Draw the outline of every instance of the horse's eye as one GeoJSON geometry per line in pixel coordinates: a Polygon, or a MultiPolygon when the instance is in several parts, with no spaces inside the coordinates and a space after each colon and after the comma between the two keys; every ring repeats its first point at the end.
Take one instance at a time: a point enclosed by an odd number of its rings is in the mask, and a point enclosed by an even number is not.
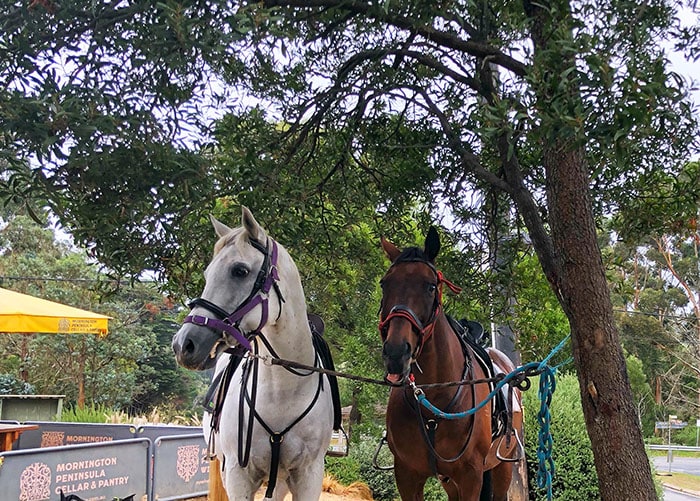
{"type": "Polygon", "coordinates": [[[235,278],[243,278],[247,276],[249,272],[248,268],[241,264],[238,264],[234,265],[231,271],[231,275],[235,278]]]}
{"type": "Polygon", "coordinates": [[[434,284],[430,283],[429,285],[428,283],[427,289],[428,293],[432,294],[435,292],[437,287],[436,284],[434,284]]]}

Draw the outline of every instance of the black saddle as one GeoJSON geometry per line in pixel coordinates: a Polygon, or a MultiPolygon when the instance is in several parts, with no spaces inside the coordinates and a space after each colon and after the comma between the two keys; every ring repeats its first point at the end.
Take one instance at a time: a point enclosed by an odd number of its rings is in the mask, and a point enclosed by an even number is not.
{"type": "MultiPolygon", "coordinates": [[[[476,355],[477,361],[485,372],[487,378],[492,378],[496,376],[496,371],[485,347],[490,340],[488,336],[485,336],[485,330],[480,322],[464,319],[456,320],[448,315],[447,317],[449,322],[460,341],[462,349],[466,357],[468,354],[468,347],[470,347],[476,355]]],[[[508,418],[508,407],[503,393],[499,390],[496,394],[493,400],[492,417],[492,434],[494,438],[502,433],[508,418]]],[[[489,383],[490,392],[495,388],[495,383],[489,383]]]]}

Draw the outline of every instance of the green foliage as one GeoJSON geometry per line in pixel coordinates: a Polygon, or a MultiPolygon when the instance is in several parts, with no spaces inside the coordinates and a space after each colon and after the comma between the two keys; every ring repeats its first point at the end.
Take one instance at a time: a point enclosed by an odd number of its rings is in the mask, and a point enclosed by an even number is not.
{"type": "Polygon", "coordinates": [[[673,444],[677,444],[687,446],[692,446],[694,447],[698,445],[698,428],[695,426],[697,418],[693,415],[692,415],[685,418],[688,425],[684,428],[679,430],[672,430],[672,436],[671,440],[673,444]]]}
{"type": "Polygon", "coordinates": [[[31,384],[20,380],[13,374],[0,374],[0,395],[28,395],[35,394],[36,390],[31,384]]]}
{"type": "Polygon", "coordinates": [[[102,403],[91,403],[81,408],[76,405],[69,406],[62,410],[61,421],[65,422],[88,423],[107,423],[110,415],[114,413],[113,409],[102,403]]]}
{"type": "MultiPolygon", "coordinates": [[[[360,430],[356,435],[358,439],[352,441],[348,456],[340,458],[326,457],[325,462],[326,472],[332,475],[338,481],[347,485],[358,480],[367,484],[372,491],[373,497],[376,501],[393,501],[399,497],[392,470],[382,470],[375,467],[375,457],[380,441],[379,430],[374,430],[375,434],[369,435],[360,430]]],[[[426,501],[443,501],[447,499],[446,493],[436,478],[429,478],[424,489],[424,497],[426,501]]],[[[387,445],[383,444],[376,460],[377,465],[381,467],[390,467],[393,463],[393,457],[387,445]]]]}
{"type": "MultiPolygon", "coordinates": [[[[558,344],[570,332],[569,323],[560,306],[535,256],[529,253],[525,253],[508,263],[509,267],[508,277],[512,279],[513,294],[512,317],[511,321],[514,329],[518,334],[518,346],[523,360],[532,361],[541,360],[547,356],[552,348],[558,344]]],[[[570,352],[563,351],[551,362],[553,366],[570,356],[570,352]]]]}
{"type": "MultiPolygon", "coordinates": [[[[552,456],[556,469],[552,483],[553,495],[554,499],[577,501],[586,501],[599,498],[597,478],[590,441],[587,433],[580,401],[579,384],[574,374],[559,374],[557,378],[556,389],[550,406],[553,447],[552,456]]],[[[524,393],[525,422],[525,439],[530,499],[535,500],[546,499],[545,492],[537,488],[537,450],[539,426],[537,416],[540,404],[535,387],[524,393]]]]}
{"type": "Polygon", "coordinates": [[[640,417],[644,435],[650,435],[654,432],[655,420],[655,413],[654,396],[646,374],[644,370],[644,364],[640,359],[633,355],[626,355],[626,364],[628,376],[632,390],[632,395],[637,407],[638,413],[640,417]]]}
{"type": "Polygon", "coordinates": [[[199,382],[200,375],[177,367],[170,346],[170,339],[176,330],[175,317],[177,313],[173,303],[162,296],[152,284],[139,284],[114,290],[111,283],[101,283],[107,278],[87,262],[86,256],[64,243],[55,241],[52,230],[38,226],[26,216],[16,216],[9,219],[0,232],[0,276],[11,283],[12,289],[82,308],[110,315],[110,333],[104,338],[91,335],[5,335],[0,338],[2,354],[2,370],[18,378],[21,370],[26,371],[29,383],[41,394],[66,394],[66,402],[77,402],[80,380],[84,383],[86,402],[141,413],[178,398],[184,407],[192,407],[197,394],[205,384],[199,382]],[[22,361],[19,356],[25,343],[28,356],[22,361]]]}
{"type": "MultiPolygon", "coordinates": [[[[375,501],[392,501],[398,496],[392,470],[386,471],[376,469],[373,465],[373,459],[380,439],[376,436],[363,435],[352,441],[348,456],[343,458],[326,457],[326,471],[340,482],[346,484],[359,480],[367,484],[371,490],[375,501]]],[[[390,466],[393,462],[393,457],[385,443],[377,459],[379,466],[390,466]]]]}

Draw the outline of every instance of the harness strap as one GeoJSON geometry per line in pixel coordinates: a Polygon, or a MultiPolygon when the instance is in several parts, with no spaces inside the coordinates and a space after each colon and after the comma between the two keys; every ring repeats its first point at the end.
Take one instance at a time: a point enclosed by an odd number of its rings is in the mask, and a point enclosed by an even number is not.
{"type": "Polygon", "coordinates": [[[280,460],[281,444],[284,438],[284,434],[271,434],[270,438],[271,446],[271,460],[268,484],[265,495],[265,499],[271,499],[276,485],[279,464],[280,460]]]}
{"type": "MultiPolygon", "coordinates": [[[[238,407],[239,413],[238,440],[238,452],[239,466],[246,467],[249,461],[252,438],[253,422],[255,410],[254,409],[257,398],[258,368],[258,359],[256,358],[247,362],[243,368],[242,384],[239,396],[239,403],[238,407]],[[248,400],[249,407],[248,411],[247,428],[245,431],[245,442],[243,438],[244,432],[244,417],[245,407],[243,403],[248,400]],[[252,365],[253,379],[251,383],[252,400],[249,396],[247,390],[247,382],[250,376],[251,365],[252,365]]],[[[257,353],[257,343],[256,346],[256,355],[257,353]]]]}
{"type": "MultiPolygon", "coordinates": [[[[436,418],[425,420],[420,407],[415,399],[409,399],[406,392],[404,392],[404,398],[407,402],[409,407],[413,408],[416,412],[422,434],[428,449],[428,459],[431,469],[436,476],[438,474],[437,467],[437,460],[449,463],[457,462],[464,454],[470,442],[473,430],[473,425],[469,428],[469,432],[465,442],[457,455],[451,458],[445,458],[437,452],[435,445],[435,439],[436,433],[440,420],[436,418]]],[[[448,409],[452,408],[458,401],[464,387],[459,385],[457,390],[446,407],[448,409]]],[[[466,354],[464,371],[462,375],[463,381],[467,378],[472,366],[472,360],[468,353],[466,354]]],[[[471,407],[475,406],[475,396],[472,392],[472,402],[471,407]]],[[[411,382],[415,384],[413,374],[410,377],[411,382]]]]}
{"type": "MultiPolygon", "coordinates": [[[[296,419],[280,432],[274,432],[258,413],[255,408],[257,399],[258,371],[260,358],[251,356],[245,363],[243,369],[242,384],[239,399],[238,454],[239,465],[244,468],[248,465],[250,457],[253,426],[253,421],[257,421],[270,435],[271,453],[268,486],[265,497],[270,499],[276,485],[281,453],[281,445],[285,434],[309,414],[317,402],[323,387],[323,374],[319,373],[319,380],[314,397],[306,408],[296,419]],[[247,426],[245,430],[243,425],[245,417],[244,403],[248,403],[247,426]],[[248,381],[251,377],[252,373],[251,392],[247,391],[248,381]]],[[[262,340],[268,349],[272,349],[269,343],[262,335],[255,339],[254,348],[255,354],[258,355],[258,339],[262,340]]],[[[306,374],[302,374],[295,371],[290,371],[301,377],[312,375],[313,370],[306,374]]],[[[315,364],[320,365],[319,353],[316,352],[315,364]]]]}
{"type": "Polygon", "coordinates": [[[234,338],[237,342],[250,351],[251,347],[249,338],[258,333],[267,322],[268,318],[268,300],[269,292],[274,288],[277,296],[279,305],[278,318],[281,313],[282,305],[285,301],[278,284],[280,278],[277,266],[278,250],[277,244],[273,239],[270,250],[269,239],[265,247],[255,240],[250,240],[250,244],[264,254],[264,259],[253,287],[249,295],[239,306],[236,310],[229,314],[226,310],[203,298],[196,298],[189,303],[191,309],[198,306],[205,309],[214,314],[217,318],[212,318],[202,315],[189,314],[182,323],[191,323],[222,332],[224,340],[228,345],[227,334],[234,338]],[[246,335],[240,328],[240,321],[259,304],[262,308],[260,321],[257,328],[246,335]]]}

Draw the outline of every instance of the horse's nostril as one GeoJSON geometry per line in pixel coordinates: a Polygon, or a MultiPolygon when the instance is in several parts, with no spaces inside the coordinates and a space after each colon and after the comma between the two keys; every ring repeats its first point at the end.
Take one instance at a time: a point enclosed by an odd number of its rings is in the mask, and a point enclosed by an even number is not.
{"type": "Polygon", "coordinates": [[[183,346],[183,350],[185,353],[192,354],[195,350],[195,346],[194,342],[190,339],[187,339],[183,346]]]}

